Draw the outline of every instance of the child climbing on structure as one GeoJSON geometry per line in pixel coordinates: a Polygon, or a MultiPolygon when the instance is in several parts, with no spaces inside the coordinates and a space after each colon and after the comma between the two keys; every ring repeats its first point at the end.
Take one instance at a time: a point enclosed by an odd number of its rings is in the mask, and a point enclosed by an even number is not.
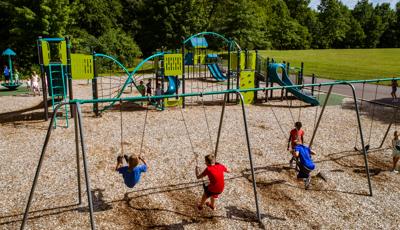
{"type": "Polygon", "coordinates": [[[308,189],[310,185],[311,181],[311,177],[310,175],[311,171],[315,169],[315,165],[311,157],[311,153],[313,155],[317,154],[308,147],[302,144],[297,144],[291,151],[292,154],[297,163],[298,173],[297,178],[299,179],[303,179],[305,184],[305,189],[308,189]]]}
{"type": "Polygon", "coordinates": [[[216,163],[215,155],[210,154],[205,157],[206,168],[200,175],[198,166],[196,166],[196,176],[198,180],[208,175],[209,181],[208,187],[203,182],[203,186],[204,192],[200,202],[197,206],[198,210],[202,210],[205,203],[211,210],[216,210],[215,200],[217,199],[219,195],[223,192],[224,188],[224,173],[229,173],[229,170],[223,165],[219,163],[216,163]],[[209,197],[211,202],[205,202],[209,197]]]}
{"type": "Polygon", "coordinates": [[[398,173],[398,170],[396,170],[397,162],[399,161],[400,157],[400,141],[399,136],[397,131],[394,132],[394,137],[392,141],[392,151],[393,163],[392,172],[397,173],[398,173]]]}
{"type": "Polygon", "coordinates": [[[122,156],[118,156],[117,159],[116,171],[118,171],[123,176],[124,182],[127,187],[132,188],[139,182],[141,175],[141,173],[146,172],[148,168],[146,161],[141,157],[133,156],[128,157],[127,155],[122,156]],[[123,166],[123,158],[125,158],[125,159],[128,164],[128,166],[123,166]],[[139,165],[140,161],[144,162],[142,163],[144,164],[139,165]]]}
{"type": "MultiPolygon", "coordinates": [[[[287,149],[288,151],[293,150],[297,144],[304,144],[304,131],[300,128],[302,128],[302,124],[300,121],[296,121],[298,122],[295,122],[295,128],[290,131],[289,139],[288,140],[287,149]]],[[[296,159],[292,158],[290,161],[290,167],[293,167],[293,161],[296,159]]]]}

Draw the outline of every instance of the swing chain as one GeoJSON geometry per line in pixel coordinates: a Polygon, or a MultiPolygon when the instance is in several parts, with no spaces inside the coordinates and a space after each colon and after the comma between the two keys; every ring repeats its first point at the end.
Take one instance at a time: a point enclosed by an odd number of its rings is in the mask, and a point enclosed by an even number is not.
{"type": "Polygon", "coordinates": [[[121,129],[120,133],[121,137],[120,135],[121,145],[121,156],[125,155],[124,154],[123,139],[123,121],[122,108],[122,104],[123,102],[121,98],[120,97],[119,103],[120,101],[120,131],[121,129]]]}
{"type": "Polygon", "coordinates": [[[148,115],[148,106],[147,104],[146,110],[144,122],[143,127],[141,142],[139,153],[139,157],[141,157],[142,156],[143,148],[145,134],[146,128],[147,119],[148,115]]]}

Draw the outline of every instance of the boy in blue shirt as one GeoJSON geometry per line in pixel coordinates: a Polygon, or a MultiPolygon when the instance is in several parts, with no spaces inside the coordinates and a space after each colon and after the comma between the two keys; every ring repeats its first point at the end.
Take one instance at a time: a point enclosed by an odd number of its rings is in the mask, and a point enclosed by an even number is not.
{"type": "Polygon", "coordinates": [[[298,174],[297,177],[299,179],[303,179],[305,183],[305,189],[308,189],[310,185],[311,180],[311,176],[310,175],[311,171],[315,169],[315,165],[311,157],[311,155],[317,154],[308,147],[302,144],[297,144],[292,151],[292,155],[296,158],[298,174]]]}
{"type": "Polygon", "coordinates": [[[132,188],[139,182],[141,175],[141,173],[146,172],[148,167],[146,162],[143,158],[135,156],[130,156],[124,155],[122,158],[122,156],[118,156],[117,158],[117,162],[116,171],[118,171],[123,176],[124,182],[125,183],[127,187],[132,188]],[[128,166],[123,166],[123,158],[124,157],[128,164],[128,166]],[[144,164],[139,165],[140,161],[144,162],[142,163],[144,164]]]}

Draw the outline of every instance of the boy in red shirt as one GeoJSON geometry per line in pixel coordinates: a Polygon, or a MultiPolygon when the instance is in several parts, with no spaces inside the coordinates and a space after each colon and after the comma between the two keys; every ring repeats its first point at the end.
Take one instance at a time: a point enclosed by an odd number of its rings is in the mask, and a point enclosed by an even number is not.
{"type": "Polygon", "coordinates": [[[203,209],[203,205],[205,204],[213,210],[216,210],[215,199],[223,192],[224,188],[224,172],[229,173],[229,170],[223,165],[216,162],[215,155],[211,154],[205,156],[205,163],[207,167],[200,175],[198,166],[196,166],[196,176],[198,180],[206,176],[208,176],[210,182],[208,186],[203,183],[204,192],[200,202],[197,206],[198,209],[201,210],[203,209]],[[211,202],[205,202],[209,197],[211,202]]]}
{"type": "MultiPolygon", "coordinates": [[[[296,121],[298,122],[295,122],[295,128],[290,131],[289,140],[288,139],[287,149],[288,151],[293,150],[294,150],[296,145],[298,144],[300,145],[304,144],[304,131],[300,128],[302,128],[302,124],[300,121],[296,121]]],[[[290,161],[290,167],[294,166],[293,165],[294,158],[293,157],[290,161]]]]}

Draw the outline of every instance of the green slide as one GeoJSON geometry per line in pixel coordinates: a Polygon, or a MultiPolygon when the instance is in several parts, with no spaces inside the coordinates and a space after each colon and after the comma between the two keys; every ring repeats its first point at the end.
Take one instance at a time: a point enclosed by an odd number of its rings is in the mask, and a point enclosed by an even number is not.
{"type": "MultiPolygon", "coordinates": [[[[283,64],[277,63],[273,63],[269,65],[269,77],[270,77],[272,81],[277,83],[281,86],[287,86],[294,85],[288,76],[286,70],[286,66],[283,64]],[[282,69],[282,76],[281,78],[278,72],[279,69],[282,69]]],[[[300,100],[304,101],[305,102],[314,106],[316,106],[320,104],[318,100],[314,97],[310,95],[304,94],[306,93],[299,88],[287,88],[287,91],[291,93],[300,100]]]]}

